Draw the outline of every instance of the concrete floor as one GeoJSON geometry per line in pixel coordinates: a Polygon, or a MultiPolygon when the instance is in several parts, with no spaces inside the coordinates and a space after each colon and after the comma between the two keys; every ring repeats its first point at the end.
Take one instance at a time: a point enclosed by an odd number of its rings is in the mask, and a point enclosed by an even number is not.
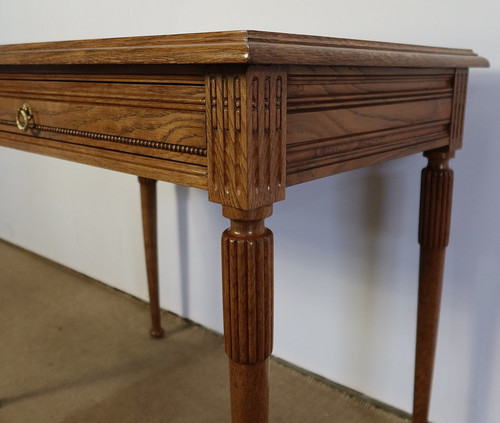
{"type": "MultiPolygon", "coordinates": [[[[167,336],[161,340],[153,340],[148,336],[149,316],[147,305],[84,276],[6,243],[0,241],[0,331],[2,338],[0,353],[0,423],[194,423],[229,422],[228,372],[222,337],[167,313],[163,313],[163,323],[167,336]]],[[[273,360],[271,367],[271,423],[400,423],[409,421],[359,398],[349,395],[273,360]]]]}

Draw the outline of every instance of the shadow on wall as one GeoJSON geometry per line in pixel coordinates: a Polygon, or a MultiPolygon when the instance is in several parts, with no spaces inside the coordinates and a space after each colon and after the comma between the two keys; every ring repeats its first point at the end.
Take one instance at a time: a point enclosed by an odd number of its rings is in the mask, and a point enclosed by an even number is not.
{"type": "Polygon", "coordinates": [[[190,277],[188,256],[189,258],[188,213],[188,191],[186,187],[175,185],[176,194],[177,214],[177,225],[179,245],[178,247],[180,252],[179,256],[180,266],[180,278],[182,309],[182,316],[190,316],[189,302],[189,285],[190,277]]]}
{"type": "MultiPolygon", "coordinates": [[[[401,339],[414,330],[418,253],[417,236],[420,171],[426,162],[420,155],[376,165],[291,188],[287,193],[287,200],[275,206],[275,220],[267,222],[276,235],[276,251],[277,325],[286,320],[288,325],[296,324],[295,333],[301,333],[302,342],[294,347],[288,340],[288,351],[279,344],[276,353],[288,361],[301,360],[298,364],[323,376],[387,400],[391,396],[378,383],[380,376],[386,380],[381,384],[390,386],[389,379],[402,379],[404,387],[398,394],[400,404],[408,403],[412,381],[412,366],[414,347],[401,339]],[[392,344],[391,352],[397,363],[383,355],[392,344]],[[280,294],[291,298],[283,300],[280,294]]],[[[284,327],[275,333],[279,340],[291,334],[291,329],[284,327]]]]}
{"type": "Polygon", "coordinates": [[[500,407],[497,399],[500,392],[500,382],[495,377],[495,366],[499,366],[500,326],[500,263],[498,255],[500,251],[500,227],[498,223],[498,217],[500,213],[500,169],[498,165],[500,154],[500,72],[491,72],[479,75],[471,74],[465,135],[464,154],[457,154],[456,165],[456,190],[461,190],[459,195],[456,191],[454,209],[454,231],[452,231],[452,241],[457,251],[453,269],[454,295],[461,308],[461,312],[469,313],[472,337],[469,341],[470,350],[470,361],[467,365],[469,371],[467,417],[467,422],[484,423],[496,421],[500,412],[500,407]]]}

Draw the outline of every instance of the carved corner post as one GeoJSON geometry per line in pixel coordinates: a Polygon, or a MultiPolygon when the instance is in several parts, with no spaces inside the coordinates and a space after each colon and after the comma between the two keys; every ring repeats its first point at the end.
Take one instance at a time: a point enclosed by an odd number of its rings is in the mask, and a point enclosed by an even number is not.
{"type": "Polygon", "coordinates": [[[232,418],[232,423],[268,423],[269,359],[272,351],[273,329],[273,234],[264,224],[264,219],[271,215],[274,202],[283,200],[285,195],[286,172],[285,161],[286,73],[283,68],[271,66],[250,66],[215,68],[206,77],[208,150],[208,179],[209,199],[223,205],[223,215],[232,221],[230,227],[222,236],[222,263],[225,348],[229,358],[232,418]]]}
{"type": "Polygon", "coordinates": [[[413,423],[427,423],[429,410],[438,328],[446,248],[449,240],[452,200],[453,178],[453,172],[448,166],[448,160],[454,157],[454,153],[441,150],[434,150],[424,153],[428,160],[428,165],[422,172],[419,235],[420,253],[419,283],[416,357],[414,389],[413,423]]]}
{"type": "Polygon", "coordinates": [[[156,192],[156,180],[139,177],[143,226],[144,240],[150,305],[150,309],[152,325],[150,331],[150,335],[154,338],[162,338],[164,334],[164,330],[161,326],[161,321],[159,301],[158,266],[157,235],[157,215],[156,192]]]}

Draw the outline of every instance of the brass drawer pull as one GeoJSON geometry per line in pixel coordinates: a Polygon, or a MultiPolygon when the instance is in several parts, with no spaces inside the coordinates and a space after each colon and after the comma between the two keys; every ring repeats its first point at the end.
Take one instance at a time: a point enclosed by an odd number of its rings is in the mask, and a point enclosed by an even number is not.
{"type": "Polygon", "coordinates": [[[32,112],[30,104],[26,103],[22,105],[22,107],[18,109],[16,116],[16,124],[19,130],[26,132],[30,125],[30,122],[33,118],[32,112]]]}

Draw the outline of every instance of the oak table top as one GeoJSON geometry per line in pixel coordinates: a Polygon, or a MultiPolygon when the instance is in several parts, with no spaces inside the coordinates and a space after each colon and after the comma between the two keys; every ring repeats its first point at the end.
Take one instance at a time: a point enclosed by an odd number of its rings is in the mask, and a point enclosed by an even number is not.
{"type": "Polygon", "coordinates": [[[40,43],[0,46],[0,145],[137,175],[141,184],[146,253],[154,337],[163,335],[158,319],[158,289],[156,233],[156,180],[206,189],[209,200],[221,204],[232,226],[222,235],[222,256],[225,348],[229,357],[233,423],[264,423],[268,421],[268,360],[272,350],[273,326],[273,237],[263,220],[271,215],[273,203],[283,200],[288,186],[411,154],[423,152],[430,162],[423,172],[419,240],[421,246],[419,306],[413,423],[427,423],[445,251],[449,236],[453,174],[447,163],[461,147],[469,67],[488,67],[487,60],[467,50],[254,31],[225,32],[40,43]]]}

